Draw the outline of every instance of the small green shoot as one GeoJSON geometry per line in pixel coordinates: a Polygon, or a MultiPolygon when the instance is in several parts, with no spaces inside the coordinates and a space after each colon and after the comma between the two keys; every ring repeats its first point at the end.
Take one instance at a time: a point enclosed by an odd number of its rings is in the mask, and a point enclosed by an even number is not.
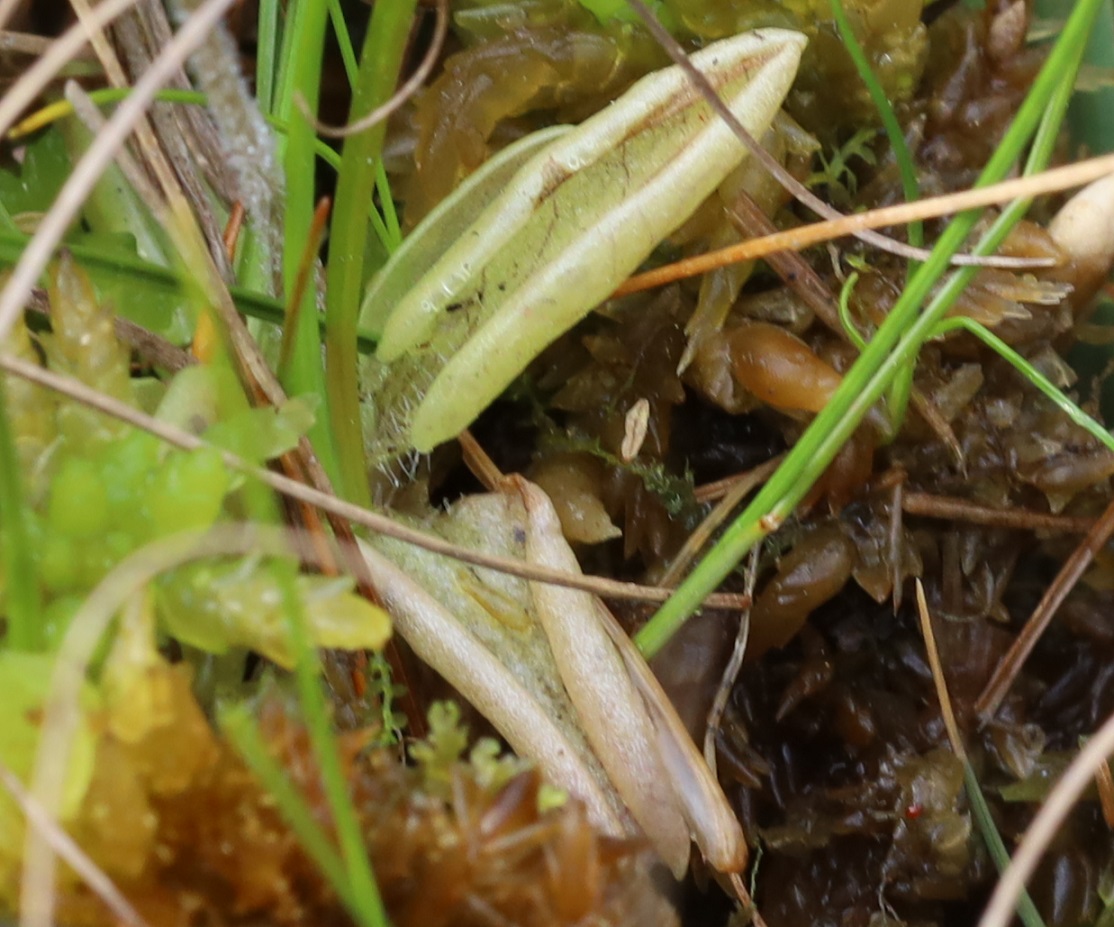
{"type": "Polygon", "coordinates": [[[859,331],[851,314],[850,303],[850,298],[859,279],[860,274],[856,271],[849,275],[842,286],[838,303],[840,322],[849,339],[861,353],[866,349],[867,342],[859,331]]]}
{"type": "Polygon", "coordinates": [[[357,903],[358,919],[362,927],[386,927],[387,919],[372,871],[361,829],[349,795],[326,702],[322,692],[320,667],[307,630],[302,605],[295,588],[292,569],[277,564],[274,568],[279,579],[296,660],[295,679],[315,757],[319,765],[325,793],[337,832],[348,885],[357,903]]]}
{"type": "MultiPolygon", "coordinates": [[[[311,237],[317,203],[314,148],[317,141],[314,125],[319,101],[327,19],[327,0],[301,0],[288,11],[288,27],[293,37],[289,44],[284,42],[284,53],[288,47],[290,56],[283,61],[283,81],[277,103],[278,114],[290,123],[283,156],[286,184],[283,244],[283,278],[286,298],[297,291],[304,258],[304,250],[311,237]]],[[[317,286],[304,286],[294,317],[289,371],[281,380],[290,395],[312,394],[327,399],[325,377],[321,362],[321,340],[317,323],[317,286]]],[[[329,423],[327,407],[310,432],[310,438],[324,469],[334,483],[338,480],[339,464],[329,423]]]]}
{"type": "MultiPolygon", "coordinates": [[[[381,154],[386,127],[384,122],[345,139],[331,227],[330,259],[327,271],[326,324],[325,346],[331,430],[339,453],[339,490],[345,498],[365,506],[370,503],[361,421],[357,348],[358,320],[365,277],[364,258],[367,245],[368,209],[377,187],[382,190],[381,154]]],[[[392,0],[375,5],[356,76],[351,109],[353,120],[359,119],[386,101],[396,85],[417,0],[392,0]]]]}
{"type": "MultiPolygon", "coordinates": [[[[836,24],[846,49],[866,87],[884,128],[897,164],[906,201],[913,201],[919,198],[920,192],[915,166],[896,115],[881,84],[874,73],[863,49],[856,36],[840,0],[830,0],[836,24]]],[[[905,414],[912,391],[915,364],[911,364],[895,378],[887,403],[892,433],[896,433],[905,414]]],[[[908,227],[909,243],[920,248],[924,243],[922,222],[911,222],[908,227]]],[[[907,269],[907,278],[916,270],[917,262],[910,262],[907,269]]]]}
{"type": "Polygon", "coordinates": [[[868,145],[877,137],[877,130],[870,128],[865,128],[856,132],[844,143],[835,149],[830,156],[821,151],[817,154],[823,168],[811,174],[805,182],[808,187],[826,186],[834,199],[840,199],[846,206],[857,191],[857,178],[850,165],[851,160],[856,158],[873,165],[876,161],[875,155],[868,145]]]}

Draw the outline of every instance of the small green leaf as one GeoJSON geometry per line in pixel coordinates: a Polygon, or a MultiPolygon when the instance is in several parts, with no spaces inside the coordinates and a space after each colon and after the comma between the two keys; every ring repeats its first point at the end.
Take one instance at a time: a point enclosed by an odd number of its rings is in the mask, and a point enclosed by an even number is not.
{"type": "MultiPolygon", "coordinates": [[[[160,583],[158,596],[159,616],[165,630],[182,642],[219,655],[237,646],[255,650],[285,669],[294,666],[294,655],[287,618],[283,608],[282,591],[272,572],[257,562],[240,565],[219,565],[203,564],[184,569],[160,583]]],[[[379,650],[390,636],[390,620],[386,613],[351,591],[351,579],[299,575],[294,585],[304,612],[312,645],[324,648],[379,650]]]]}

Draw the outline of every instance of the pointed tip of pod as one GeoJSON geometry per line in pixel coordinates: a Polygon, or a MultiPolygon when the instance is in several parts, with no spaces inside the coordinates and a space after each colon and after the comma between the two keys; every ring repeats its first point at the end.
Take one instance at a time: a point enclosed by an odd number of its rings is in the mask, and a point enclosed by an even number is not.
{"type": "MultiPolygon", "coordinates": [[[[676,229],[747,153],[728,126],[708,119],[707,106],[678,66],[648,74],[614,103],[529,160],[507,183],[507,189],[487,208],[388,319],[378,351],[379,360],[391,362],[408,347],[428,337],[424,351],[435,368],[427,392],[415,403],[408,436],[414,449],[424,453],[464,429],[542,349],[602,301],[645,259],[656,243],[676,229]],[[449,311],[457,321],[446,326],[449,311]]],[[[691,56],[692,64],[708,77],[751,136],[760,136],[772,121],[794,79],[807,38],[800,32],[769,27],[716,42],[691,56]]]]}

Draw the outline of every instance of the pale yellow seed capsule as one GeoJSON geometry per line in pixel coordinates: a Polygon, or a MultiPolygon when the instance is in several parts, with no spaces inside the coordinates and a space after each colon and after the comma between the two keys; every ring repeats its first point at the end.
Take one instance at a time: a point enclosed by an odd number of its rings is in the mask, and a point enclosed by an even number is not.
{"type": "MultiPolygon", "coordinates": [[[[396,433],[387,442],[425,452],[460,433],[511,382],[541,350],[600,303],[643,262],[657,244],[679,226],[745,157],[748,151],[679,68],[673,67],[646,76],[613,104],[536,153],[517,171],[497,198],[467,227],[398,303],[386,320],[376,356],[399,381],[379,394],[397,397],[380,415],[396,433]]],[[[799,32],[766,28],[718,42],[691,56],[750,134],[760,137],[771,123],[793,81],[806,40],[799,32]]],[[[458,224],[453,209],[445,209],[444,220],[458,224]]],[[[379,286],[380,292],[398,292],[392,284],[379,286]]]]}

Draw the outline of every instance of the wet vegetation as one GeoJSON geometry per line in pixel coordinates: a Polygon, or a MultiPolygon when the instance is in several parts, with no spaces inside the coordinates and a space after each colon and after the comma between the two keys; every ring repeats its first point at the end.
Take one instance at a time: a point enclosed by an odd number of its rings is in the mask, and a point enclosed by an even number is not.
{"type": "MultiPolygon", "coordinates": [[[[308,398],[322,352],[279,339],[275,310],[305,303],[289,329],[313,327],[314,274],[298,264],[322,234],[309,220],[310,195],[334,183],[317,175],[256,201],[197,150],[191,163],[214,231],[245,198],[250,218],[231,260],[210,234],[211,256],[252,321],[251,335],[293,399],[276,391],[203,287],[166,287],[174,263],[197,261],[132,176],[87,209],[0,347],[4,358],[63,376],[208,443],[186,450],[7,372],[1,414],[0,760],[7,789],[28,787],[128,901],[115,907],[70,856],[57,876],[35,869],[35,833],[16,799],[0,793],[0,911],[54,904],[59,924],[151,923],[640,924],[744,922],[699,856],[678,888],[620,804],[610,829],[594,804],[554,789],[538,768],[468,734],[502,728],[492,711],[458,706],[416,638],[385,645],[390,620],[405,629],[396,592],[375,596],[368,571],[343,543],[348,527],[274,495],[221,451],[327,489],[302,440],[334,421],[308,398]],[[232,529],[242,521],[296,526],[297,549],[232,529]],[[38,744],[64,745],[52,793],[38,744]],[[286,248],[260,221],[285,209],[286,248]]],[[[722,584],[745,608],[707,607],[680,629],[650,663],[696,743],[704,743],[752,852],[747,880],[762,918],[770,925],[975,924],[999,875],[990,832],[1012,849],[1079,746],[1114,713],[1111,554],[1106,550],[1114,450],[1034,384],[1038,373],[1101,422],[1108,376],[1106,290],[1114,242],[1084,248],[1058,218],[1063,196],[1038,200],[999,250],[1031,266],[980,268],[902,380],[870,410],[800,504],[722,584]],[[926,649],[925,622],[939,650],[949,705],[926,649]]],[[[675,587],[714,542],[723,522],[801,439],[897,302],[913,272],[908,261],[846,238],[612,299],[545,348],[470,430],[474,442],[376,461],[347,496],[468,547],[523,558],[529,526],[467,520],[494,472],[522,474],[546,492],[586,574],[675,587]]],[[[810,40],[786,106],[759,142],[790,175],[846,214],[908,199],[907,156],[921,197],[970,188],[1003,139],[1050,50],[1025,0],[967,6],[862,0],[843,11],[905,140],[896,151],[827,0],[661,0],[654,12],[688,49],[763,26],[803,30],[810,40]]],[[[605,2],[456,3],[444,49],[432,45],[434,12],[400,16],[406,71],[433,47],[434,75],[388,118],[375,197],[383,240],[350,243],[334,225],[322,266],[355,249],[366,256],[361,287],[405,234],[492,156],[541,127],[583,121],[670,59],[629,10],[605,2]]],[[[1061,826],[1031,884],[1026,927],[1109,924],[1114,893],[1113,790],[1107,773],[1061,826]]],[[[753,158],[735,170],[647,260],[653,267],[814,220],[753,158]]],[[[65,120],[9,145],[0,181],[3,247],[23,246],[86,144],[65,120]]],[[[460,567],[446,574],[374,536],[374,544],[451,611],[482,610],[501,630],[474,630],[493,651],[544,609],[526,583],[460,567]]],[[[272,37],[246,4],[234,19],[242,55],[263,57],[272,37]]],[[[320,459],[334,484],[350,488],[352,452],[336,429],[320,459]]],[[[608,600],[624,629],[637,640],[654,606],[608,600]]],[[[508,652],[511,669],[559,691],[562,676],[508,652]]],[[[885,231],[931,248],[945,221],[885,231]]],[[[370,361],[361,361],[363,402],[384,405],[370,361]]],[[[299,142],[290,110],[278,136],[288,158],[299,142]]],[[[327,85],[322,110],[344,109],[349,91],[327,85]]],[[[1057,158],[1079,153],[1064,131],[1057,158]]],[[[45,26],[24,10],[27,35],[45,26]]]]}

